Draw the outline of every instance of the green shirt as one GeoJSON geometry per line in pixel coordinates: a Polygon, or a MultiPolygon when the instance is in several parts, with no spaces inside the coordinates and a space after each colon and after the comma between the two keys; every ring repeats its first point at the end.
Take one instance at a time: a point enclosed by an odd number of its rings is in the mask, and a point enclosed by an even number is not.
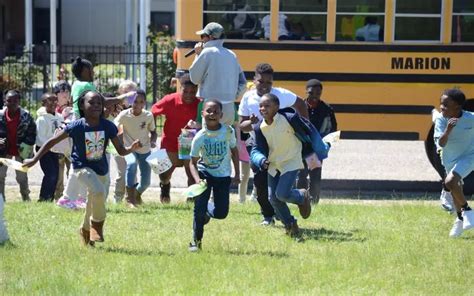
{"type": "Polygon", "coordinates": [[[78,100],[80,95],[85,91],[88,90],[92,91],[96,91],[96,88],[93,82],[81,81],[76,80],[73,84],[72,86],[71,95],[73,99],[73,110],[77,117],[78,118],[80,117],[79,106],[78,100]]]}

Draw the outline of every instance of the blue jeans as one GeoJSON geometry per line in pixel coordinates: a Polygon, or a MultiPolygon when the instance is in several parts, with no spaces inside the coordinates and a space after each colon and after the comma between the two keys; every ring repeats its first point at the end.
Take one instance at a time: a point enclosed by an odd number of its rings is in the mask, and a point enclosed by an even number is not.
{"type": "Polygon", "coordinates": [[[135,187],[135,183],[137,172],[137,167],[141,168],[140,169],[140,180],[137,187],[136,186],[137,191],[141,194],[149,187],[151,178],[151,168],[146,159],[150,154],[150,152],[144,154],[140,154],[135,152],[133,152],[126,156],[125,159],[127,164],[126,173],[126,186],[130,188],[135,187]]]}
{"type": "Polygon", "coordinates": [[[281,176],[279,171],[274,177],[268,174],[268,187],[270,203],[271,203],[277,215],[286,226],[290,225],[296,220],[291,214],[289,209],[286,203],[302,204],[304,200],[304,196],[297,190],[292,188],[298,174],[299,170],[295,170],[287,172],[282,175],[281,176]]]}
{"type": "MultiPolygon", "coordinates": [[[[54,195],[59,175],[59,161],[58,154],[51,152],[46,152],[40,159],[40,166],[44,174],[41,185],[40,194],[39,193],[40,200],[44,200],[53,201],[54,199],[54,195]]],[[[37,151],[40,149],[37,147],[37,151]]]]}
{"type": "Polygon", "coordinates": [[[216,219],[224,219],[227,217],[229,210],[229,197],[231,178],[229,177],[214,177],[204,171],[199,172],[201,179],[206,179],[207,185],[207,189],[200,195],[195,198],[193,229],[194,234],[193,235],[194,240],[202,240],[208,204],[208,203],[212,190],[214,199],[215,207],[212,213],[208,213],[209,216],[216,219]]]}

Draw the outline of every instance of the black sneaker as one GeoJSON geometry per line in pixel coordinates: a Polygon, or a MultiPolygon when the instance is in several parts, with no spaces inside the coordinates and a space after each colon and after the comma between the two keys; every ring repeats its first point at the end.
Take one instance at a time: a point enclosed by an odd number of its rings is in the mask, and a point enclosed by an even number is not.
{"type": "Polygon", "coordinates": [[[166,203],[170,203],[170,191],[171,185],[170,183],[166,184],[164,184],[160,183],[161,191],[160,196],[160,200],[163,204],[166,203]]]}
{"type": "Polygon", "coordinates": [[[205,225],[209,223],[211,219],[211,218],[207,213],[205,214],[204,225],[205,225]]]}
{"type": "Polygon", "coordinates": [[[202,245],[201,241],[192,240],[194,241],[190,242],[188,249],[191,252],[198,252],[202,250],[202,245]]]}
{"type": "Polygon", "coordinates": [[[313,206],[318,204],[320,200],[320,196],[318,195],[314,196],[313,198],[313,195],[310,199],[311,203],[313,206]]]}

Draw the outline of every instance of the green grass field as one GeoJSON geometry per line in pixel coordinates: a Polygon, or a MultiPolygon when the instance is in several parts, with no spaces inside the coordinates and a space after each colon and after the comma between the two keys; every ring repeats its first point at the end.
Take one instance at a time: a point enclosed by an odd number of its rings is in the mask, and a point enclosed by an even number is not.
{"type": "MultiPolygon", "coordinates": [[[[214,220],[206,226],[202,253],[189,253],[187,247],[192,235],[192,206],[185,204],[163,205],[152,202],[137,210],[130,210],[120,205],[109,205],[108,216],[105,227],[105,242],[92,249],[81,247],[77,233],[83,213],[64,210],[50,204],[11,202],[6,203],[6,217],[12,242],[0,247],[0,295],[42,294],[47,295],[73,295],[96,294],[104,295],[157,294],[331,294],[362,294],[473,295],[472,282],[474,251],[474,231],[464,233],[460,239],[448,239],[448,233],[454,218],[441,210],[436,202],[379,201],[375,202],[322,200],[308,220],[299,219],[299,224],[303,231],[304,242],[297,242],[284,235],[282,224],[266,228],[259,225],[258,205],[254,203],[241,204],[233,203],[228,218],[222,221],[214,220]]],[[[292,206],[292,211],[298,219],[297,207],[292,206]]]]}

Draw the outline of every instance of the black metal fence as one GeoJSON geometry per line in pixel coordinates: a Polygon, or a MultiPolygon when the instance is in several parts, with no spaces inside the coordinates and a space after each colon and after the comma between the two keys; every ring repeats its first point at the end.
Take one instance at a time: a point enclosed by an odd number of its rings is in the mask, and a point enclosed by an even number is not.
{"type": "Polygon", "coordinates": [[[49,44],[35,45],[31,51],[15,50],[10,50],[0,47],[0,89],[2,93],[8,89],[18,89],[22,94],[22,105],[29,110],[36,108],[38,100],[42,93],[51,90],[55,80],[67,80],[72,85],[75,79],[71,71],[71,59],[78,55],[89,60],[94,64],[94,79],[99,91],[116,93],[119,83],[127,79],[140,83],[141,65],[145,66],[146,76],[146,88],[148,103],[152,103],[166,94],[172,91],[171,79],[175,74],[176,67],[173,61],[174,42],[160,42],[149,46],[146,52],[141,52],[130,46],[70,46],[66,45],[58,46],[56,50],[51,50],[49,44]],[[55,74],[53,79],[53,69],[55,74]]]}

